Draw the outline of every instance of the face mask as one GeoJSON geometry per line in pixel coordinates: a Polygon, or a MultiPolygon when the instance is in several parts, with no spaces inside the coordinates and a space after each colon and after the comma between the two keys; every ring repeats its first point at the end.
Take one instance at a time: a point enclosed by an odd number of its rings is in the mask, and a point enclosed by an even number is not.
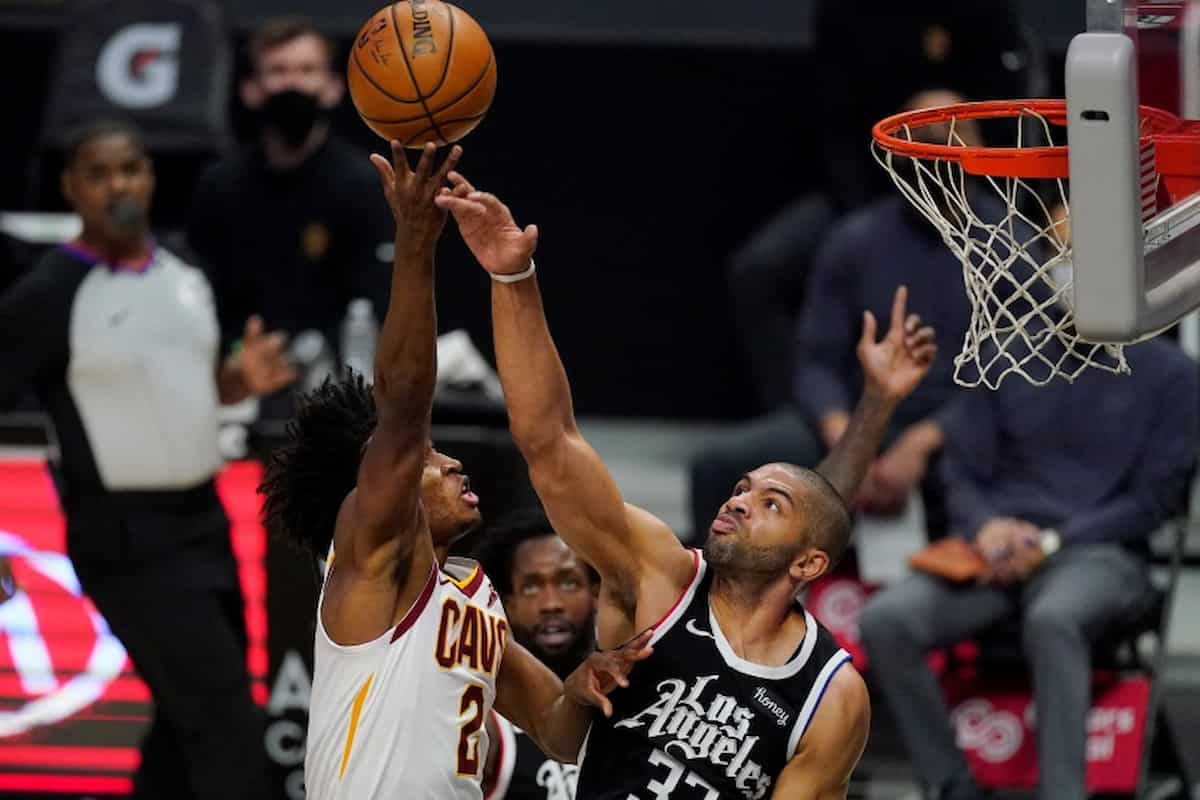
{"type": "Polygon", "coordinates": [[[315,125],[326,118],[328,114],[327,110],[320,107],[318,100],[315,96],[293,89],[288,89],[268,96],[260,112],[263,124],[278,133],[290,147],[296,148],[304,144],[315,125]]]}

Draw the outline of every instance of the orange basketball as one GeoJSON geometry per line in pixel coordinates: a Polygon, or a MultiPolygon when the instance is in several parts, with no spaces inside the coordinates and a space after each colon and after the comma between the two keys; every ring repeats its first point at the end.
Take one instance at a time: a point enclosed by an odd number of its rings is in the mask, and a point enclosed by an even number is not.
{"type": "Polygon", "coordinates": [[[439,0],[405,0],[381,9],[364,24],[352,46],[347,73],[349,91],[355,107],[368,126],[385,139],[397,139],[407,147],[420,147],[430,140],[442,145],[459,140],[479,124],[493,101],[497,77],[495,58],[488,38],[477,22],[456,6],[439,0]]]}

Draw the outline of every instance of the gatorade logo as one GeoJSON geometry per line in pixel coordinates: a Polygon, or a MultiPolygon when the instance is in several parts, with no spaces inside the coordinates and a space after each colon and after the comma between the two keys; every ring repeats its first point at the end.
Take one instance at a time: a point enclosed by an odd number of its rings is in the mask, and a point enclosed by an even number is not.
{"type": "Polygon", "coordinates": [[[125,27],[115,33],[101,49],[96,68],[96,76],[98,87],[107,99],[117,106],[136,110],[152,108],[168,103],[177,93],[179,81],[178,55],[182,36],[182,26],[177,23],[140,23],[125,27]]]}

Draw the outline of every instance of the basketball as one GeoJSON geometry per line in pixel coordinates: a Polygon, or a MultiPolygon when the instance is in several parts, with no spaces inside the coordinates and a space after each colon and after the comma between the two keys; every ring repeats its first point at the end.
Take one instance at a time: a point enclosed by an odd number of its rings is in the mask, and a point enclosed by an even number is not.
{"type": "Polygon", "coordinates": [[[353,44],[347,70],[347,82],[353,104],[363,121],[382,138],[399,140],[406,147],[418,148],[431,141],[443,145],[459,140],[475,128],[487,113],[494,95],[497,77],[495,59],[489,40],[480,25],[460,8],[440,0],[404,0],[381,9],[363,25],[353,44]]]}

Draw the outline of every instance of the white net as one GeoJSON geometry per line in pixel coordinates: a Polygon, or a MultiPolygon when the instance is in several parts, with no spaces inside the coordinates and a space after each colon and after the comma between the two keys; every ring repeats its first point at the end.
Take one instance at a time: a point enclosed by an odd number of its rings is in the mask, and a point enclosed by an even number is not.
{"type": "MultiPolygon", "coordinates": [[[[961,262],[965,287],[973,309],[961,352],[954,358],[954,381],[966,387],[985,385],[994,390],[1009,375],[1016,374],[1036,385],[1044,385],[1059,376],[1071,381],[1086,369],[1097,368],[1116,373],[1129,373],[1122,346],[1085,341],[1076,331],[1073,320],[1068,188],[1064,179],[1030,179],[968,175],[957,161],[910,157],[894,153],[875,142],[872,151],[910,203],[941,232],[942,237],[961,262]]],[[[968,146],[957,119],[921,128],[903,128],[894,134],[898,138],[961,147],[968,146]],[[939,139],[931,142],[930,131],[939,139]]],[[[1017,147],[1040,145],[1036,133],[1052,141],[1051,122],[1033,110],[1027,109],[1010,120],[1015,124],[1017,147]]]]}

